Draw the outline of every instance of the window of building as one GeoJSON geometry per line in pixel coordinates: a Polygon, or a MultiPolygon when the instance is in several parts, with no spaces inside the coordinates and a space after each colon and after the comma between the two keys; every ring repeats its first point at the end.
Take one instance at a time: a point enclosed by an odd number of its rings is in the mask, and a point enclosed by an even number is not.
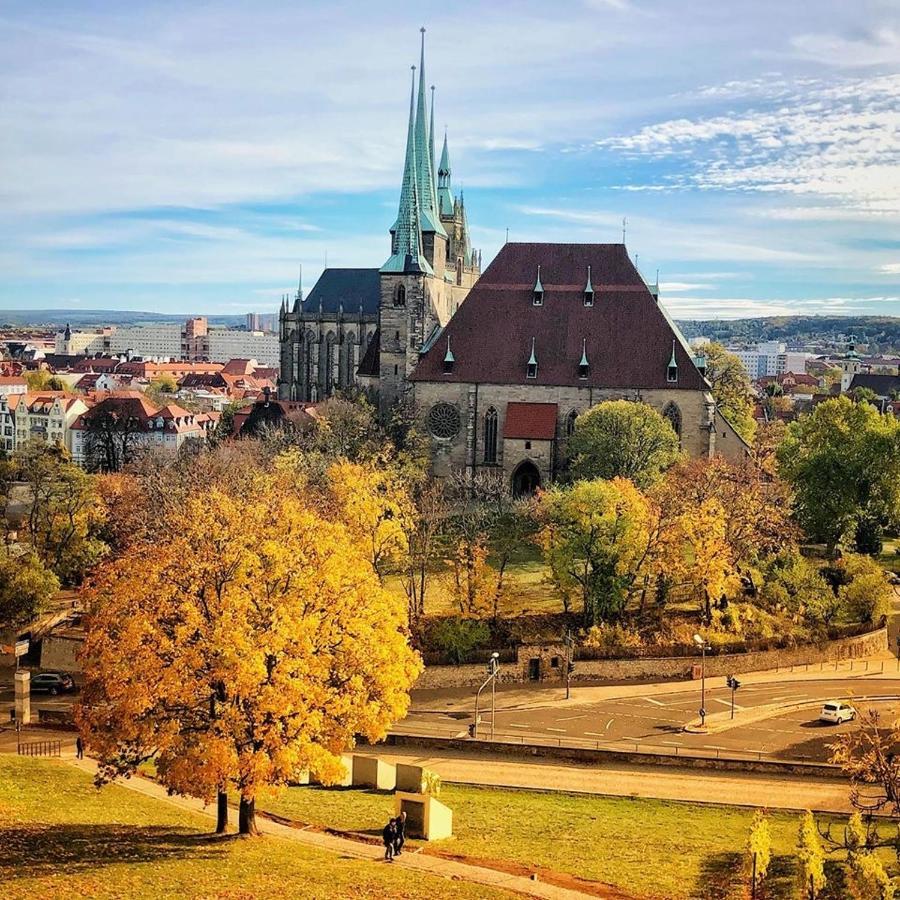
{"type": "Polygon", "coordinates": [[[540,272],[541,267],[538,264],[537,271],[537,275],[535,284],[533,288],[533,305],[540,306],[543,304],[544,294],[544,289],[541,281],[540,272]]]}
{"type": "Polygon", "coordinates": [[[669,402],[663,410],[663,415],[669,422],[676,434],[680,437],[682,426],[682,416],[679,407],[673,402],[669,402]]]}
{"type": "Polygon", "coordinates": [[[484,417],[484,462],[492,464],[497,462],[498,414],[496,408],[490,407],[484,417]]]}
{"type": "Polygon", "coordinates": [[[462,259],[457,257],[456,266],[456,284],[461,287],[462,281],[462,259]]]}
{"type": "Polygon", "coordinates": [[[524,444],[524,448],[527,450],[531,450],[532,444],[530,440],[526,440],[524,444]]]}
{"type": "Polygon", "coordinates": [[[456,436],[461,426],[461,417],[458,407],[448,402],[440,402],[432,406],[427,415],[426,423],[429,432],[434,438],[448,440],[456,436]]]}
{"type": "Polygon", "coordinates": [[[394,296],[394,305],[397,307],[402,307],[406,305],[406,289],[404,285],[400,284],[396,288],[394,296]]]}
{"type": "Polygon", "coordinates": [[[675,340],[672,343],[672,351],[669,363],[667,369],[667,383],[677,383],[678,375],[675,347],[675,340]]]}
{"type": "Polygon", "coordinates": [[[566,436],[570,437],[574,434],[576,421],[579,412],[576,409],[571,410],[566,419],[565,430],[566,436]]]}

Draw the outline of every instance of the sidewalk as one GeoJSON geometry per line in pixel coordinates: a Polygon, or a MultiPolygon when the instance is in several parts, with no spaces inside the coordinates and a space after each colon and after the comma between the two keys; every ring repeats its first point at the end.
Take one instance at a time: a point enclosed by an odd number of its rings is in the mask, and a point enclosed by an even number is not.
{"type": "MultiPolygon", "coordinates": [[[[470,882],[527,896],[560,900],[584,900],[603,896],[597,893],[588,894],[547,884],[524,877],[422,853],[405,853],[391,864],[446,879],[470,882]]],[[[337,836],[318,831],[289,826],[258,815],[257,822],[260,831],[264,834],[300,843],[343,856],[379,863],[383,860],[383,850],[380,846],[337,836]]],[[[126,780],[115,782],[120,786],[189,811],[215,819],[214,807],[205,807],[200,800],[168,795],[164,787],[138,775],[126,780]]],[[[97,766],[91,759],[79,760],[68,758],[66,762],[93,776],[97,766]]]]}
{"type": "MultiPolygon", "coordinates": [[[[571,699],[565,701],[565,685],[561,683],[532,687],[498,685],[496,707],[498,711],[575,707],[608,700],[679,693],[695,689],[698,681],[687,679],[674,681],[652,682],[622,682],[614,684],[588,685],[571,684],[571,699]]],[[[790,682],[858,679],[862,681],[900,681],[900,674],[896,658],[880,655],[875,658],[789,667],[759,672],[743,673],[735,670],[743,685],[790,682]]],[[[412,712],[471,713],[474,701],[475,688],[412,691],[412,712]]]]}
{"type": "Polygon", "coordinates": [[[410,763],[427,767],[449,783],[595,794],[607,796],[670,800],[692,803],[772,808],[846,814],[851,812],[848,783],[842,779],[801,775],[773,775],[660,766],[656,767],[621,764],[583,765],[546,759],[446,751],[433,752],[417,748],[357,748],[354,753],[377,757],[391,763],[410,763]]]}

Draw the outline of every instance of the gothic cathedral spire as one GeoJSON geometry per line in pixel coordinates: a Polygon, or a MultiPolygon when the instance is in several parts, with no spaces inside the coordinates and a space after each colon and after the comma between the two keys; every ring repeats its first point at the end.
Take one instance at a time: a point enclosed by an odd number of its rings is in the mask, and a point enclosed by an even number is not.
{"type": "Polygon", "coordinates": [[[415,67],[413,65],[406,153],[398,216],[395,229],[393,253],[381,268],[381,273],[425,272],[432,275],[432,269],[423,252],[420,224],[421,216],[417,182],[418,178],[414,111],[415,85],[415,67]]]}
{"type": "Polygon", "coordinates": [[[435,182],[432,169],[433,164],[429,136],[426,97],[424,51],[425,27],[421,29],[421,48],[418,93],[415,127],[415,151],[417,171],[417,187],[420,209],[421,231],[435,233],[443,237],[447,235],[438,215],[435,182]]]}

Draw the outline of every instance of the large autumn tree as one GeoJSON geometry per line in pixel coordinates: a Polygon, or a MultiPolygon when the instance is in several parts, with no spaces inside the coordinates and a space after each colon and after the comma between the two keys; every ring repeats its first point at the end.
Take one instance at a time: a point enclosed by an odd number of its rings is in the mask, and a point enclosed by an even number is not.
{"type": "Polygon", "coordinates": [[[538,537],[555,582],[562,592],[573,592],[581,596],[585,627],[616,620],[623,614],[630,592],[651,563],[658,527],[659,512],[656,506],[627,479],[616,478],[611,480],[580,481],[570,487],[555,486],[541,496],[538,511],[541,528],[538,537]]]}
{"type": "Polygon", "coordinates": [[[626,477],[643,488],[653,483],[661,473],[681,457],[679,439],[668,420],[646,403],[617,400],[600,403],[577,417],[574,431],[568,442],[572,471],[577,479],[626,477]]]}
{"type": "Polygon", "coordinates": [[[830,549],[845,541],[854,541],[861,552],[879,548],[882,529],[900,524],[900,421],[865,403],[855,404],[845,396],[827,400],[789,426],[786,436],[777,452],[780,473],[794,489],[796,514],[811,539],[826,543],[830,549]]]}
{"type": "Polygon", "coordinates": [[[79,726],[100,763],[99,782],[133,772],[143,760],[155,758],[160,780],[173,791],[210,800],[234,790],[240,797],[240,833],[255,833],[255,801],[260,789],[284,784],[308,768],[326,781],[338,778],[340,753],[352,747],[357,734],[374,741],[382,738],[389,724],[406,714],[409,688],[420,672],[420,661],[407,642],[404,603],[384,591],[364,548],[343,522],[327,519],[302,488],[281,481],[276,475],[255,475],[238,496],[213,486],[190,497],[167,521],[167,540],[133,544],[127,553],[101,567],[86,597],[89,611],[83,661],[86,681],[78,714],[79,726]]]}

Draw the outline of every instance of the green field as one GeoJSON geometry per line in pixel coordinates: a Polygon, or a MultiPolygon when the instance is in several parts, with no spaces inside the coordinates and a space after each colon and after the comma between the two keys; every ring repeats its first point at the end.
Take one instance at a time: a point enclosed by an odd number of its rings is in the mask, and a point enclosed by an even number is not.
{"type": "Polygon", "coordinates": [[[237,898],[430,898],[446,896],[472,898],[508,896],[483,887],[451,882],[383,864],[336,856],[279,838],[210,840],[211,820],[115,785],[96,791],[88,775],[62,762],[0,756],[0,892],[5,900],[66,900],[79,897],[104,898],[220,897],[237,898]]]}
{"type": "MultiPolygon", "coordinates": [[[[508,860],[547,868],[614,885],[627,894],[647,898],[699,898],[703,900],[747,897],[743,854],[753,810],[648,800],[593,797],[572,794],[501,790],[445,784],[440,799],[453,809],[455,838],[436,845],[449,852],[475,858],[508,860]]],[[[392,796],[374,791],[304,787],[290,789],[266,804],[266,808],[299,821],[374,833],[392,812],[392,796]]],[[[799,820],[797,814],[772,814],[773,860],[765,898],[798,898],[795,888],[795,862],[793,857],[799,820]]],[[[828,864],[830,886],[822,898],[845,898],[847,894],[841,867],[831,860],[828,864]]]]}

